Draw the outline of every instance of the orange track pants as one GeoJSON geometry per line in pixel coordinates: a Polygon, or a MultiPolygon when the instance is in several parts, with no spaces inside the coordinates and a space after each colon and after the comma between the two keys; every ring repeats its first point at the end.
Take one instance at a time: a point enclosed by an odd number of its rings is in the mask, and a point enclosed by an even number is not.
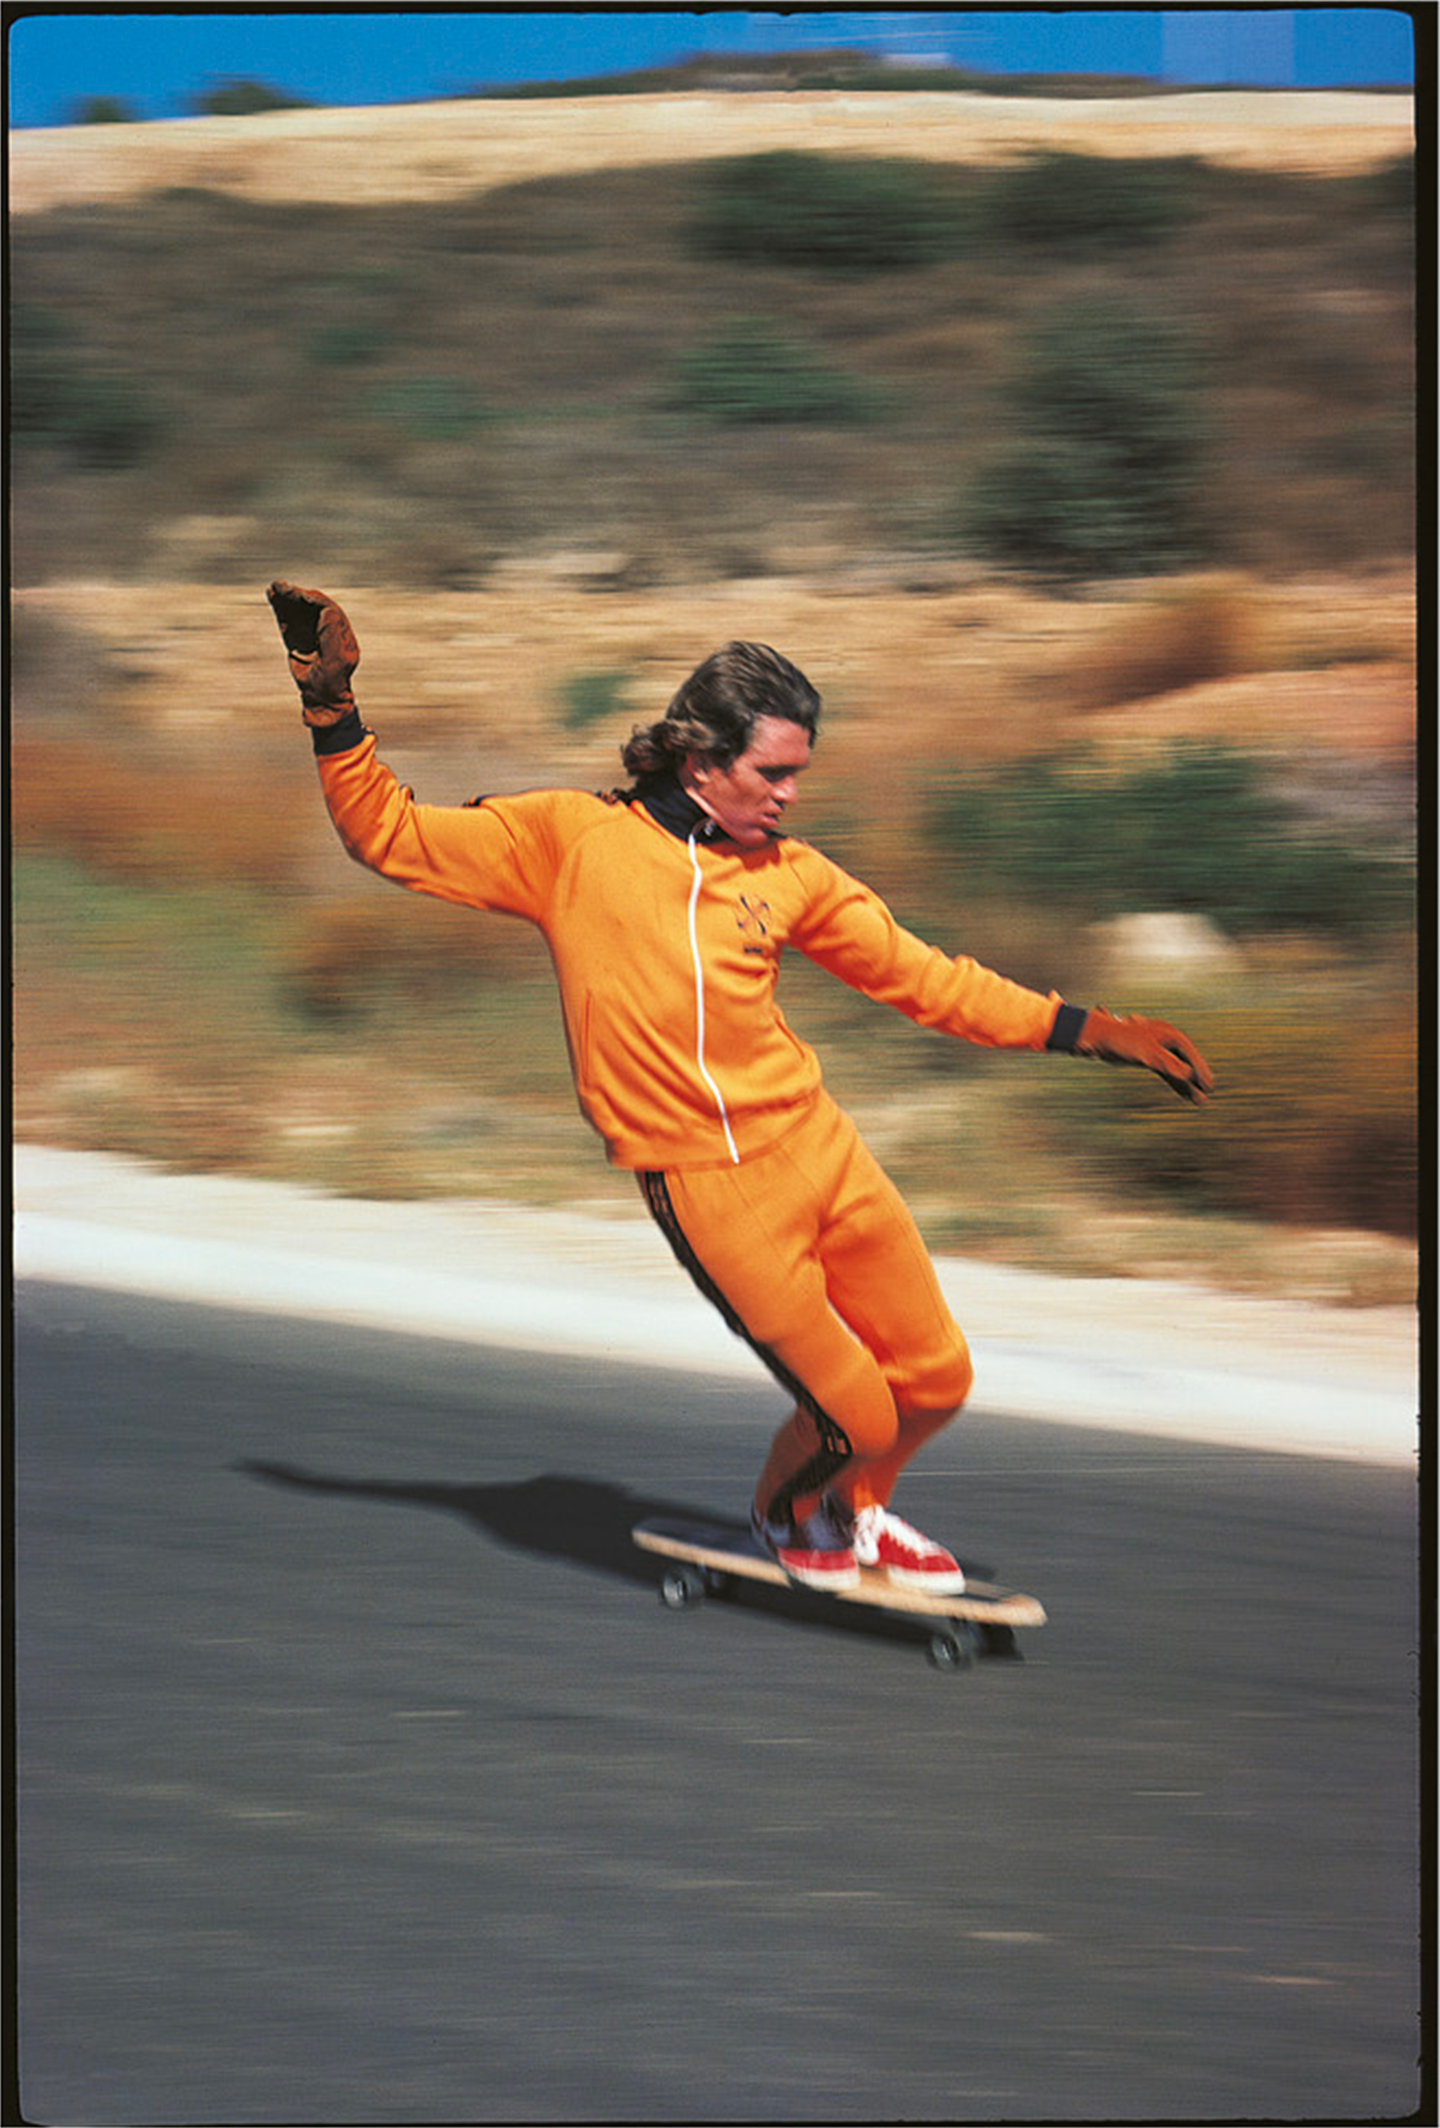
{"type": "Polygon", "coordinates": [[[947,1309],[924,1243],[900,1194],[865,1146],[850,1118],[823,1092],[781,1142],[738,1165],[644,1173],[639,1177],[648,1205],[686,1270],[795,1399],[795,1410],[774,1439],[755,1494],[760,1508],[776,1520],[803,1517],[827,1489],[853,1508],[886,1503],[900,1472],[919,1447],[959,1409],[974,1377],[965,1341],[947,1309]]]}

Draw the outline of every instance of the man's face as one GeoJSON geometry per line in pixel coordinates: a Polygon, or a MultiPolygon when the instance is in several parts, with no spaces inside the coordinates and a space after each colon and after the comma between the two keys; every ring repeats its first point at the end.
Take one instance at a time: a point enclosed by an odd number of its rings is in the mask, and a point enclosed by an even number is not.
{"type": "Polygon", "coordinates": [[[781,830],[784,812],[797,796],[797,779],[809,764],[812,739],[802,726],[768,714],[757,719],[749,748],[727,767],[720,767],[699,755],[688,755],[681,783],[730,840],[746,850],[760,847],[781,830]]]}

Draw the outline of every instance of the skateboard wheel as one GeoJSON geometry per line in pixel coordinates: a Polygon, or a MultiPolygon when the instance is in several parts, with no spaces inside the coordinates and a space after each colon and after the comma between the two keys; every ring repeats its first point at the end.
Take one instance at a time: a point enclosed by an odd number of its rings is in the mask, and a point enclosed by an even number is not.
{"type": "Polygon", "coordinates": [[[663,1575],[659,1587],[661,1601],[668,1608],[678,1610],[702,1601],[706,1592],[704,1577],[698,1572],[688,1567],[669,1570],[663,1575]]]}
{"type": "Polygon", "coordinates": [[[968,1667],[972,1660],[970,1646],[956,1634],[949,1632],[937,1632],[930,1637],[927,1651],[929,1659],[935,1667],[948,1672],[957,1671],[968,1667]]]}

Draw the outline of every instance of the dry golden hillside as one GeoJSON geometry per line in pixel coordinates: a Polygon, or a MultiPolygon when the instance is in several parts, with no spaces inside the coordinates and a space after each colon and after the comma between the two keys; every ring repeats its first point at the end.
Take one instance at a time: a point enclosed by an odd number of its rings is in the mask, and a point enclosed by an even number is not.
{"type": "Polygon", "coordinates": [[[1414,140],[1410,99],[1390,93],[1212,91],[1142,99],[1049,100],[964,94],[796,92],[777,95],[618,96],[518,102],[476,100],[398,107],[330,109],[103,127],[24,130],[10,138],[12,212],[32,214],[60,204],[126,197],[161,186],[204,186],[259,200],[359,201],[438,199],[534,178],[789,147],[849,154],[896,154],[945,161],[998,162],[1039,146],[1110,155],[1197,155],[1237,167],[1331,174],[1368,168],[1408,152],[1414,140]]]}

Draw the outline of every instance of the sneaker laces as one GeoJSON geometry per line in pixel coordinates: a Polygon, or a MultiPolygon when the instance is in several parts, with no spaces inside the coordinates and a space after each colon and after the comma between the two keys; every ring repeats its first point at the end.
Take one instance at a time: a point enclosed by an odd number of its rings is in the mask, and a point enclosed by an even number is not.
{"type": "Polygon", "coordinates": [[[889,1533],[898,1543],[920,1553],[933,1548],[931,1542],[903,1519],[879,1504],[873,1504],[856,1511],[853,1520],[853,1540],[868,1546],[875,1545],[883,1534],[889,1533]]]}

